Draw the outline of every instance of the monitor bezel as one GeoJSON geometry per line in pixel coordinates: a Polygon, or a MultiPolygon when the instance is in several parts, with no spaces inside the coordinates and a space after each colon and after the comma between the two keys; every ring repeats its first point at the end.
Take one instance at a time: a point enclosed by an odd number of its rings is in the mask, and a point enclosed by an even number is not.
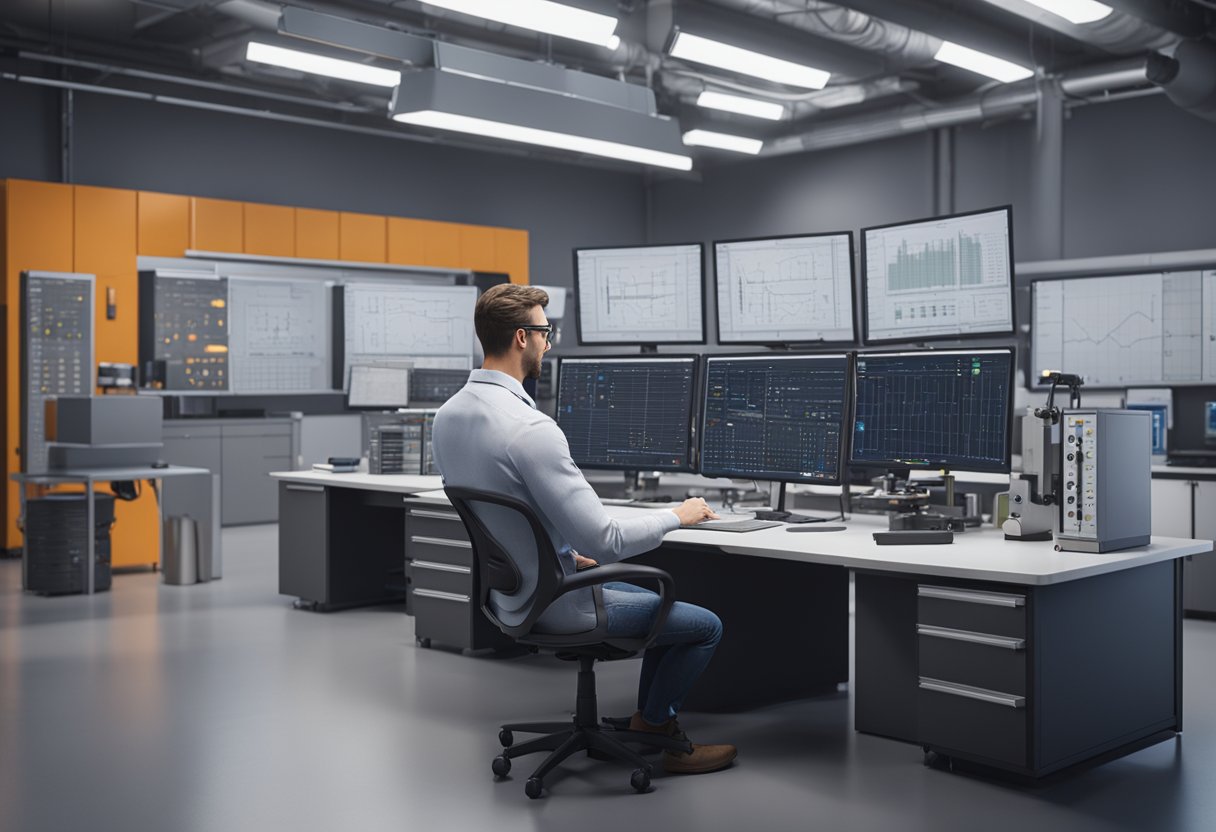
{"type": "Polygon", "coordinates": [[[853,231],[849,230],[798,234],[761,236],[718,240],[712,242],[713,266],[713,293],[715,300],[715,335],[718,345],[744,346],[748,345],[809,348],[819,346],[826,348],[845,346],[854,346],[858,343],[857,308],[858,293],[857,286],[856,242],[853,231]],[[851,305],[850,328],[853,336],[847,340],[834,340],[818,339],[780,342],[771,340],[723,340],[721,307],[719,301],[718,246],[735,243],[756,242],[838,236],[844,236],[848,239],[850,301],[851,305]]]}
{"type": "Polygon", "coordinates": [[[918,350],[885,350],[870,352],[860,351],[854,354],[852,377],[850,383],[851,388],[848,467],[887,470],[897,469],[981,472],[1006,474],[1011,472],[1014,412],[1013,403],[1017,356],[1017,349],[1013,347],[978,347],[974,349],[956,348],[918,350]],[[1004,441],[1004,459],[1002,463],[991,465],[968,465],[955,467],[943,464],[916,464],[895,460],[858,460],[854,458],[854,435],[856,431],[857,408],[859,395],[858,367],[862,359],[905,355],[924,356],[942,356],[960,354],[973,355],[979,353],[1001,353],[1009,355],[1008,391],[1009,400],[1004,441]]]}
{"type": "Polygon", "coordinates": [[[344,400],[345,408],[350,411],[360,412],[365,411],[392,411],[411,407],[410,385],[412,381],[413,368],[405,368],[385,367],[369,364],[352,364],[348,367],[344,400]],[[395,370],[406,373],[405,382],[406,386],[407,400],[406,404],[372,404],[364,405],[351,403],[350,398],[355,367],[376,369],[395,370]]]}
{"type": "Polygon", "coordinates": [[[853,395],[851,388],[853,377],[855,350],[831,350],[823,352],[723,353],[704,356],[701,365],[698,430],[698,472],[704,476],[754,480],[770,482],[803,483],[816,485],[835,486],[842,484],[850,452],[853,395]],[[705,467],[703,449],[707,411],[705,399],[708,389],[709,365],[711,361],[726,360],[786,361],[799,359],[836,358],[845,358],[845,383],[838,463],[835,478],[829,480],[782,475],[772,476],[779,472],[769,472],[765,474],[741,473],[705,467]]]}
{"type": "Polygon", "coordinates": [[[561,385],[566,377],[564,367],[569,362],[586,363],[612,361],[616,362],[651,363],[670,361],[692,361],[692,384],[690,393],[689,418],[685,433],[688,448],[685,466],[651,466],[600,464],[581,464],[571,452],[571,458],[580,470],[654,471],[682,473],[696,473],[698,461],[696,457],[699,449],[696,433],[699,415],[697,410],[700,396],[700,381],[702,356],[695,354],[654,354],[576,356],[558,356],[557,370],[558,384],[555,397],[554,421],[561,431],[561,385]]]}
{"type": "Polygon", "coordinates": [[[672,243],[606,246],[585,246],[573,248],[572,254],[574,297],[574,314],[576,330],[576,339],[579,346],[614,347],[638,346],[642,344],[651,345],[686,346],[706,345],[708,341],[705,289],[705,244],[701,242],[676,242],[672,243]],[[700,254],[700,310],[701,332],[700,340],[635,340],[615,341],[585,340],[582,323],[583,306],[581,302],[582,294],[581,279],[579,271],[579,254],[585,251],[619,251],[643,249],[672,248],[696,245],[700,254]]]}
{"type": "Polygon", "coordinates": [[[1016,279],[1014,255],[1013,204],[1006,204],[976,210],[926,217],[917,219],[860,228],[860,252],[859,281],[861,285],[862,306],[861,310],[862,330],[862,341],[866,346],[896,344],[915,344],[940,341],[965,341],[997,338],[1017,334],[1016,279]],[[868,232],[906,226],[913,226],[933,222],[983,214],[994,213],[999,211],[1005,211],[1008,237],[1007,253],[1009,273],[1010,327],[1006,329],[938,335],[888,338],[872,338],[870,334],[870,320],[868,304],[869,289],[868,284],[866,236],[868,232]]]}

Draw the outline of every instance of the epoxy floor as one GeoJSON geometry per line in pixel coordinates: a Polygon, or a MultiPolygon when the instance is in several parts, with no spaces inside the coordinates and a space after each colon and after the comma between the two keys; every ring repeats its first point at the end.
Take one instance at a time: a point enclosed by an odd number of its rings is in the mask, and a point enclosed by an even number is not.
{"type": "MultiPolygon", "coordinates": [[[[548,657],[483,658],[415,647],[411,620],[397,607],[322,614],[295,610],[277,591],[277,529],[263,526],[224,530],[225,578],[195,587],[162,586],[153,572],[115,576],[113,591],[90,597],[40,598],[20,593],[20,562],[0,560],[0,831],[11,832],[269,830],[579,830],[883,830],[968,831],[1213,830],[1216,824],[1216,621],[1185,622],[1185,735],[1050,785],[1027,787],[923,768],[918,747],[853,733],[848,694],[736,714],[687,714],[681,721],[694,740],[735,742],[741,754],[732,770],[696,777],[657,777],[652,793],[633,794],[626,768],[579,758],[550,777],[545,799],[527,800],[522,783],[538,756],[517,761],[512,779],[495,783],[490,771],[499,721],[564,718],[574,703],[574,668],[548,657]]],[[[631,713],[638,663],[631,659],[598,670],[602,714],[631,713]]]]}

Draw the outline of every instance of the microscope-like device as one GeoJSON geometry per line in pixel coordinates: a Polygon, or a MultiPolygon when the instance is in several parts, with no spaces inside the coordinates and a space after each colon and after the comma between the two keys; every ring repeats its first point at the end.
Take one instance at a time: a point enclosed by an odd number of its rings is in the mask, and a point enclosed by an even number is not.
{"type": "Polygon", "coordinates": [[[1062,409],[1055,405],[1055,391],[1061,387],[1067,388],[1069,396],[1069,409],[1080,407],[1080,389],[1084,382],[1080,376],[1058,371],[1043,371],[1038,383],[1050,385],[1046,405],[1028,410],[1022,422],[1022,473],[1011,479],[1009,495],[1009,515],[1002,525],[1006,540],[1039,541],[1051,540],[1059,527],[1061,482],[1060,456],[1062,409]]]}

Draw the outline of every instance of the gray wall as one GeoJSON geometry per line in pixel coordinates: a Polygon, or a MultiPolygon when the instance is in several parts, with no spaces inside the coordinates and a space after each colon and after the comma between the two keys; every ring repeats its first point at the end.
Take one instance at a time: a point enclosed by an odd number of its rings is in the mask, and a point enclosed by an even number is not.
{"type": "MultiPolygon", "coordinates": [[[[75,98],[74,183],[502,226],[528,229],[531,241],[531,279],[540,283],[572,284],[571,248],[605,239],[639,242],[644,239],[644,193],[641,172],[622,172],[357,134],[77,92],[75,98]]],[[[56,181],[61,177],[58,144],[58,94],[0,80],[0,176],[56,181]]]]}

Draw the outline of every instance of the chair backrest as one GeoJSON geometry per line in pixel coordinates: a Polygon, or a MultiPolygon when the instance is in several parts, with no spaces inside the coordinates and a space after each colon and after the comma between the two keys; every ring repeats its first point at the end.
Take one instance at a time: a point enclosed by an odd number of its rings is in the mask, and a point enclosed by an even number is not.
{"type": "Polygon", "coordinates": [[[540,616],[556,596],[563,574],[560,563],[547,532],[529,505],[513,497],[461,487],[447,486],[445,491],[468,531],[473,549],[477,600],[486,616],[506,635],[517,638],[528,634],[540,616]],[[516,624],[505,623],[489,604],[490,591],[495,590],[510,595],[523,591],[521,572],[507,548],[487,527],[474,510],[476,504],[495,506],[515,512],[526,521],[533,534],[537,560],[537,583],[528,602],[528,610],[523,620],[516,624]]]}

